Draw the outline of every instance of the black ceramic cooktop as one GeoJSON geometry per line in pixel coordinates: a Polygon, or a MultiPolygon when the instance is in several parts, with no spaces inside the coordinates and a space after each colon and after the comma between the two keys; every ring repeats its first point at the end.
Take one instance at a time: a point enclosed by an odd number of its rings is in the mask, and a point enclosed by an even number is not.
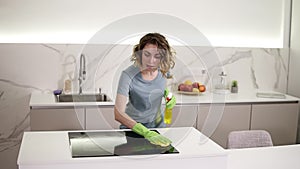
{"type": "Polygon", "coordinates": [[[99,132],[68,132],[70,146],[72,153],[72,158],[85,157],[93,157],[112,156],[143,155],[158,154],[162,154],[179,153],[172,145],[166,146],[168,147],[163,147],[151,144],[150,142],[143,137],[131,131],[103,131],[99,132]]]}

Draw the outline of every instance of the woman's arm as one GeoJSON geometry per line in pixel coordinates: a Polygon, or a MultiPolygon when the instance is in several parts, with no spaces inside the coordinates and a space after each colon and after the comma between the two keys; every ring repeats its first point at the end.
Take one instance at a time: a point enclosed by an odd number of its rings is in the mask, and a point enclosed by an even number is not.
{"type": "Polygon", "coordinates": [[[117,94],[115,104],[114,110],[115,120],[119,122],[129,128],[132,129],[133,127],[137,122],[134,120],[129,116],[125,113],[126,105],[128,101],[128,97],[125,96],[120,94],[117,94]]]}
{"type": "Polygon", "coordinates": [[[142,136],[143,136],[153,144],[158,145],[165,147],[171,144],[172,141],[165,137],[154,131],[150,131],[150,130],[140,123],[138,123],[135,121],[125,113],[125,110],[128,99],[129,98],[125,96],[117,93],[115,105],[114,109],[115,119],[127,127],[131,129],[136,133],[142,136]]]}

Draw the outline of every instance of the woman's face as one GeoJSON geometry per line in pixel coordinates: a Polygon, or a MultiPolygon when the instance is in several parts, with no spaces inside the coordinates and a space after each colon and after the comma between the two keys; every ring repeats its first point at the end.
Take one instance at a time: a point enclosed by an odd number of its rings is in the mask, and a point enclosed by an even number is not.
{"type": "Polygon", "coordinates": [[[142,51],[142,70],[156,70],[159,66],[161,58],[161,56],[158,49],[156,45],[150,44],[146,44],[142,51]]]}

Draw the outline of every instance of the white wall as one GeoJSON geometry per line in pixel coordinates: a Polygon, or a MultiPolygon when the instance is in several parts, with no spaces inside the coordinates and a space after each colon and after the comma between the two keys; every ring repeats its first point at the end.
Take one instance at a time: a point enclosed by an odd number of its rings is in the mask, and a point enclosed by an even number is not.
{"type": "Polygon", "coordinates": [[[294,0],[293,3],[292,15],[291,34],[290,53],[290,65],[288,85],[288,93],[295,96],[300,97],[300,78],[299,74],[300,70],[299,64],[300,66],[300,38],[299,40],[300,34],[300,2],[296,0],[294,0]]]}
{"type": "MultiPolygon", "coordinates": [[[[100,29],[124,17],[145,13],[157,13],[170,15],[181,19],[194,26],[207,37],[213,46],[246,47],[256,47],[279,48],[284,47],[289,30],[285,23],[289,21],[289,5],[291,0],[196,0],[175,1],[171,0],[154,0],[150,1],[132,0],[121,1],[119,0],[66,0],[62,1],[58,0],[25,0],[21,1],[17,0],[0,0],[0,43],[62,43],[81,44],[86,42],[100,29]]],[[[176,29],[182,32],[183,30],[178,27],[173,27],[169,29],[176,29]]],[[[125,29],[123,26],[120,30],[125,29]]]]}
{"type": "MultiPolygon", "coordinates": [[[[289,70],[288,85],[288,94],[298,97],[300,97],[300,78],[299,74],[300,70],[299,64],[300,66],[300,38],[299,40],[300,34],[300,4],[299,0],[293,0],[292,17],[291,27],[290,56],[289,70]]],[[[299,115],[298,133],[298,137],[297,142],[300,143],[300,117],[299,115]]]]}

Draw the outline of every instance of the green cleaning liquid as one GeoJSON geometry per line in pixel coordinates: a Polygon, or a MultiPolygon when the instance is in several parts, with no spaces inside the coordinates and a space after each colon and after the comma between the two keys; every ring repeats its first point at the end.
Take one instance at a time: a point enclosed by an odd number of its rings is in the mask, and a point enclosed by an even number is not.
{"type": "MultiPolygon", "coordinates": [[[[172,109],[168,109],[166,106],[164,114],[164,123],[167,124],[171,124],[172,122],[172,109]]],[[[172,98],[172,94],[170,91],[166,99],[166,105],[172,98]]]]}
{"type": "Polygon", "coordinates": [[[171,124],[172,122],[172,109],[167,109],[166,107],[164,115],[164,123],[167,124],[171,124]]]}

